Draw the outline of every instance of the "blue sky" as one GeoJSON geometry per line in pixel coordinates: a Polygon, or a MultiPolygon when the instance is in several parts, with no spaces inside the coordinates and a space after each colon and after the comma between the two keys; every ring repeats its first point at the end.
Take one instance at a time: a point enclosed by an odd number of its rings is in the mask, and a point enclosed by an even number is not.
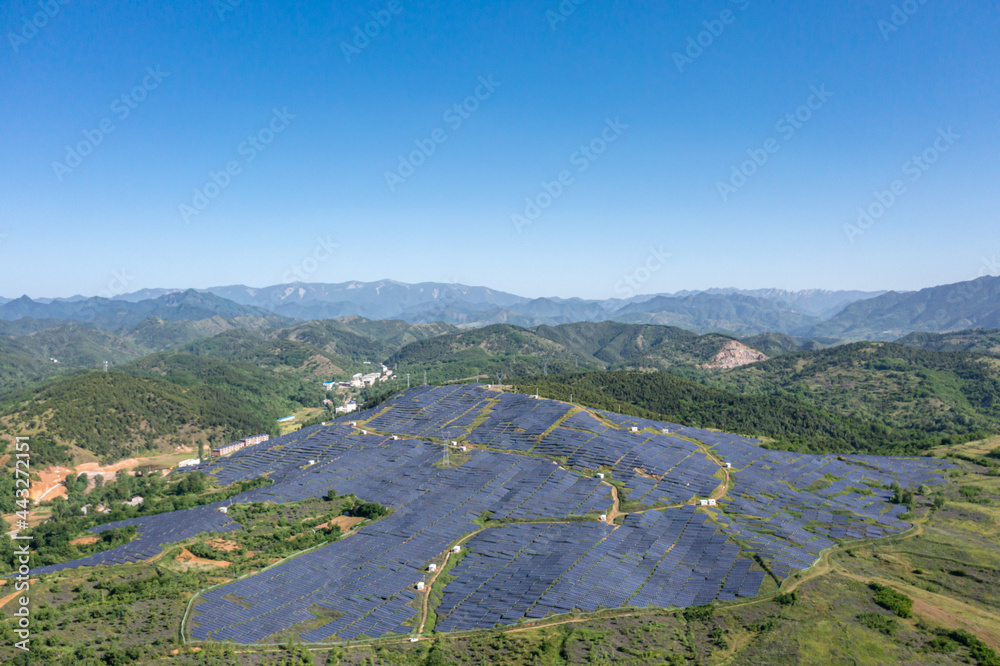
{"type": "Polygon", "coordinates": [[[482,284],[529,296],[617,297],[627,276],[645,293],[728,286],[751,288],[914,289],[998,272],[1000,199],[1000,41],[1000,9],[994,3],[851,1],[831,5],[722,0],[704,3],[510,2],[137,2],[14,2],[0,12],[0,296],[54,296],[106,294],[145,288],[280,283],[293,274],[315,282],[388,279],[482,284]]]}

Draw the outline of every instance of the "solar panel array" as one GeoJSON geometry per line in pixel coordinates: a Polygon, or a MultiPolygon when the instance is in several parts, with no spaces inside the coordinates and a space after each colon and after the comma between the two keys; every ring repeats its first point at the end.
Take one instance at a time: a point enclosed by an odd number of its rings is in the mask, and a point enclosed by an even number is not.
{"type": "Polygon", "coordinates": [[[158,554],[165,545],[192,537],[202,532],[225,532],[240,529],[239,525],[215,509],[217,505],[209,505],[186,510],[113,522],[96,527],[91,531],[98,533],[120,527],[133,526],[137,527],[137,538],[126,544],[73,561],[33,569],[32,573],[43,574],[86,566],[114,565],[132,563],[150,558],[158,554]]]}
{"type": "Polygon", "coordinates": [[[922,484],[933,485],[944,482],[940,471],[952,466],[939,460],[870,456],[807,455],[763,450],[743,442],[716,444],[714,451],[726,461],[733,460],[732,485],[726,499],[720,501],[727,523],[723,529],[746,547],[771,560],[771,571],[783,577],[812,564],[821,550],[835,544],[838,539],[878,538],[908,529],[911,525],[898,517],[907,510],[905,506],[891,504],[892,491],[887,488],[893,481],[905,488],[922,484]]]}
{"type": "Polygon", "coordinates": [[[195,638],[254,643],[308,621],[300,635],[304,641],[348,640],[413,632],[420,606],[415,584],[424,578],[428,563],[480,527],[475,521],[487,514],[495,521],[549,521],[541,523],[511,522],[483,530],[467,541],[468,554],[454,570],[437,611],[440,631],[484,628],[570,611],[629,606],[688,606],[758,594],[766,574],[749,556],[759,553],[779,578],[813,564],[820,550],[842,539],[878,538],[907,528],[885,487],[894,481],[905,487],[939,483],[946,464],[936,460],[799,454],[764,450],[745,437],[603,412],[581,412],[564,403],[490,391],[478,385],[413,388],[370,410],[282,436],[195,467],[226,484],[267,476],[273,483],[214,505],[103,525],[94,532],[132,524],[138,528],[137,540],[91,557],[38,570],[43,573],[82,566],[133,562],[153,556],[166,544],[205,532],[227,532],[243,528],[215,509],[224,504],[270,501],[281,503],[321,496],[331,489],[393,507],[392,515],[360,529],[356,534],[203,594],[196,603],[189,628],[195,638]],[[612,503],[609,485],[592,476],[598,468],[624,484],[626,499],[661,508],[627,515],[622,526],[567,519],[607,512],[612,503]],[[472,450],[459,467],[441,468],[442,447],[428,438],[458,439],[490,448],[472,450]],[[685,502],[714,493],[724,475],[704,447],[730,465],[728,492],[712,515],[685,502]],[[333,619],[317,627],[317,609],[333,619]],[[349,423],[365,420],[366,435],[349,423]],[[567,461],[560,466],[543,455],[567,461]]]}
{"type": "Polygon", "coordinates": [[[538,442],[538,438],[548,429],[573,408],[569,404],[548,400],[536,400],[530,396],[519,394],[503,393],[492,407],[485,421],[466,438],[469,442],[507,450],[530,451],[538,442]]]}
{"type": "Polygon", "coordinates": [[[592,523],[583,524],[515,525],[486,530],[468,542],[470,553],[450,573],[458,578],[445,587],[443,601],[436,611],[439,618],[437,628],[440,632],[494,627],[498,624],[513,624],[520,620],[558,578],[612,529],[608,525],[592,523]]]}

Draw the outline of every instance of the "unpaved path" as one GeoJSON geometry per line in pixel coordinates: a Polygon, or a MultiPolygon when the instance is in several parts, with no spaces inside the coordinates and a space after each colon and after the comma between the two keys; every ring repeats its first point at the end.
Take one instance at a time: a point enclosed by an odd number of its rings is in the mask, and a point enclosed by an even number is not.
{"type": "MultiPolygon", "coordinates": [[[[429,581],[425,581],[425,588],[423,592],[421,619],[417,634],[422,634],[425,627],[429,610],[429,596],[434,583],[438,577],[445,569],[452,553],[450,548],[445,554],[445,559],[440,567],[431,577],[429,581]]],[[[481,528],[460,539],[455,545],[461,545],[487,528],[481,528]]]]}
{"type": "Polygon", "coordinates": [[[971,632],[995,649],[1000,650],[1000,616],[970,605],[955,599],[919,588],[900,581],[870,576],[862,576],[846,572],[835,566],[832,571],[837,574],[862,583],[874,581],[902,592],[911,597],[914,602],[913,612],[950,628],[961,628],[971,632]]]}
{"type": "MultiPolygon", "coordinates": [[[[14,591],[14,592],[4,597],[0,598],[0,610],[8,603],[20,595],[25,594],[25,591],[14,591]]],[[[33,584],[39,581],[37,579],[29,579],[29,584],[33,584]]]]}
{"type": "Polygon", "coordinates": [[[611,491],[613,499],[613,505],[607,515],[606,523],[614,525],[616,518],[627,514],[620,511],[620,501],[617,487],[613,484],[607,483],[611,487],[611,491]]]}

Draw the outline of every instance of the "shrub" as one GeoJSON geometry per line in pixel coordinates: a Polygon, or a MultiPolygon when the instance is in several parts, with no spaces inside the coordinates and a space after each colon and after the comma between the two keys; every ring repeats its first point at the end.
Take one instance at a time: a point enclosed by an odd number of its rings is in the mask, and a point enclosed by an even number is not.
{"type": "Polygon", "coordinates": [[[358,517],[363,517],[372,520],[385,516],[389,514],[389,509],[381,504],[375,502],[357,501],[350,511],[350,515],[358,517]]]}
{"type": "Polygon", "coordinates": [[[959,644],[947,636],[938,636],[931,640],[926,646],[928,650],[941,653],[950,653],[954,652],[958,649],[959,644]]]}
{"type": "Polygon", "coordinates": [[[974,499],[978,497],[982,494],[982,488],[975,486],[964,485],[960,487],[959,491],[962,496],[969,500],[974,499]]]}
{"type": "Polygon", "coordinates": [[[892,637],[898,631],[899,625],[897,619],[878,613],[871,612],[869,613],[864,613],[858,616],[858,620],[864,625],[892,637]]]}
{"type": "Polygon", "coordinates": [[[908,618],[912,615],[913,599],[886,586],[883,586],[875,582],[871,582],[868,586],[876,592],[874,599],[875,603],[903,618],[908,618]]]}
{"type": "Polygon", "coordinates": [[[968,631],[959,629],[948,632],[947,637],[956,642],[968,648],[974,658],[980,666],[1000,666],[1000,656],[991,648],[968,631]]]}
{"type": "Polygon", "coordinates": [[[793,591],[789,593],[779,594],[774,597],[775,602],[781,605],[792,605],[798,600],[799,596],[798,591],[793,591]]]}
{"type": "Polygon", "coordinates": [[[705,620],[711,618],[714,613],[714,606],[710,605],[703,606],[691,608],[684,611],[683,615],[686,621],[705,620]]]}

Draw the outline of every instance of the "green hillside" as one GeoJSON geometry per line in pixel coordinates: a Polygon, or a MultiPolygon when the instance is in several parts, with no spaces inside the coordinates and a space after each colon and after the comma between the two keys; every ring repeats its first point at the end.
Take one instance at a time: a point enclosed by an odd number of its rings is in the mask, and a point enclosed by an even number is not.
{"type": "Polygon", "coordinates": [[[346,317],[337,319],[311,323],[322,323],[330,330],[339,330],[348,331],[360,336],[383,342],[397,349],[415,341],[446,334],[458,332],[462,330],[452,325],[440,322],[421,324],[413,324],[400,320],[371,320],[360,317],[346,317]]]}
{"type": "Polygon", "coordinates": [[[555,327],[541,326],[531,330],[538,336],[558,343],[575,353],[593,358],[611,368],[629,366],[664,369],[675,366],[690,366],[710,362],[714,357],[731,338],[716,334],[700,335],[672,326],[634,325],[605,321],[607,322],[567,324],[555,327]]]}
{"type": "Polygon", "coordinates": [[[0,397],[34,384],[65,371],[65,367],[53,363],[26,350],[15,342],[6,338],[0,338],[0,397]]]}
{"type": "Polygon", "coordinates": [[[740,395],[695,383],[666,373],[626,371],[584,373],[555,377],[522,377],[515,380],[519,388],[529,392],[537,390],[545,397],[569,401],[597,408],[639,416],[769,439],[775,448],[808,452],[895,454],[916,455],[941,440],[913,430],[900,430],[829,412],[782,397],[762,395],[740,395]]]}
{"type": "Polygon", "coordinates": [[[578,368],[595,369],[603,366],[598,360],[581,353],[575,353],[563,345],[538,335],[530,330],[506,324],[497,324],[481,328],[422,340],[407,345],[389,357],[386,362],[389,367],[397,369],[397,375],[427,371],[428,380],[434,383],[458,380],[471,377],[477,372],[492,375],[502,372],[509,376],[570,372],[578,368]]]}
{"type": "Polygon", "coordinates": [[[810,351],[822,349],[834,346],[841,341],[834,338],[799,338],[780,333],[769,332],[741,339],[741,342],[752,348],[760,351],[770,357],[777,356],[798,351],[810,351]]]}
{"type": "Polygon", "coordinates": [[[1000,432],[1000,361],[976,354],[935,352],[893,343],[862,342],[811,352],[793,353],[764,362],[727,371],[707,379],[713,386],[746,395],[787,397],[810,406],[893,428],[916,429],[935,435],[963,435],[979,431],[1000,432]]]}
{"type": "Polygon", "coordinates": [[[204,319],[171,321],[156,317],[149,317],[130,329],[121,332],[122,337],[150,351],[165,351],[234,329],[266,330],[274,327],[279,321],[274,317],[239,317],[228,319],[217,315],[204,319]]]}
{"type": "Polygon", "coordinates": [[[229,319],[216,316],[208,319],[171,321],[151,316],[134,327],[113,333],[88,325],[66,320],[32,320],[28,318],[11,322],[0,321],[0,329],[8,334],[0,339],[0,398],[45,379],[71,371],[101,368],[106,360],[112,366],[117,366],[153,352],[169,350],[179,346],[235,329],[244,330],[268,329],[278,322],[277,317],[263,318],[246,317],[229,319]]]}
{"type": "Polygon", "coordinates": [[[430,381],[451,381],[472,376],[476,370],[491,375],[502,372],[509,376],[574,372],[591,369],[659,369],[694,377],[704,374],[697,366],[712,363],[723,347],[734,342],[733,338],[718,334],[699,335],[676,327],[627,324],[607,321],[524,328],[507,324],[500,324],[434,337],[409,344],[391,355],[386,363],[402,372],[427,372],[430,381]]]}
{"type": "Polygon", "coordinates": [[[48,378],[80,369],[93,369],[103,366],[104,360],[116,365],[139,357],[149,352],[143,348],[113,334],[70,322],[22,335],[10,337],[0,337],[0,398],[48,378]]]}
{"type": "Polygon", "coordinates": [[[1000,277],[985,276],[972,281],[945,285],[904,293],[890,292],[874,298],[852,303],[834,317],[813,327],[808,334],[852,339],[891,340],[912,332],[935,332],[984,328],[997,329],[1000,325],[1000,277]]]}
{"type": "Polygon", "coordinates": [[[115,365],[140,357],[149,352],[146,348],[108,332],[73,323],[47,329],[14,339],[16,343],[30,353],[47,361],[50,357],[57,359],[61,365],[77,368],[100,368],[105,361],[115,365]]]}
{"type": "Polygon", "coordinates": [[[897,343],[935,351],[963,351],[984,354],[1000,355],[1000,330],[992,329],[972,329],[939,334],[929,333],[911,333],[897,340],[897,343]]]}
{"type": "Polygon", "coordinates": [[[318,320],[273,332],[275,337],[302,344],[345,359],[355,363],[370,362],[379,362],[395,351],[398,347],[382,339],[363,333],[359,333],[335,320],[318,320]]]}
{"type": "Polygon", "coordinates": [[[274,432],[277,418],[297,409],[320,406],[324,393],[321,386],[289,372],[277,372],[248,365],[173,353],[148,356],[107,373],[96,371],[60,379],[11,397],[0,408],[0,420],[7,431],[47,438],[60,444],[79,447],[107,462],[179,444],[190,444],[202,439],[210,443],[219,443],[259,432],[274,432]]]}

